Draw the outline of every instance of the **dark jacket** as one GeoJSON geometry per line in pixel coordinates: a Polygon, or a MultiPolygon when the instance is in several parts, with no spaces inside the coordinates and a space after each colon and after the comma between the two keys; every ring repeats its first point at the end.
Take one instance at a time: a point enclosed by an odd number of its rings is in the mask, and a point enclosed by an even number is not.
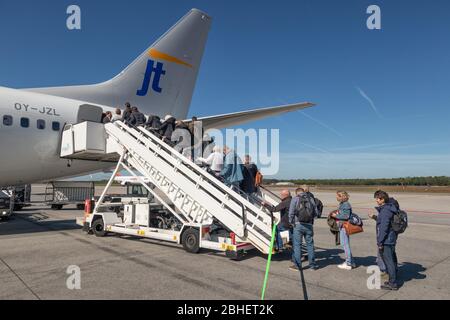
{"type": "Polygon", "coordinates": [[[146,126],[150,128],[153,128],[159,130],[161,126],[160,118],[158,116],[154,115],[150,115],[146,123],[146,126]]]}
{"type": "Polygon", "coordinates": [[[289,220],[289,211],[290,205],[292,198],[293,197],[289,196],[288,197],[284,199],[276,206],[267,205],[267,208],[272,212],[280,212],[280,222],[285,228],[289,228],[290,227],[289,220]]]}
{"type": "Polygon", "coordinates": [[[244,178],[241,184],[241,188],[244,192],[248,194],[256,192],[257,190],[256,191],[255,181],[252,169],[249,166],[251,165],[244,165],[243,168],[243,176],[244,178]]]}
{"type": "Polygon", "coordinates": [[[392,229],[391,224],[393,217],[398,211],[397,207],[393,203],[389,202],[379,207],[376,207],[378,214],[376,226],[377,236],[377,242],[378,246],[389,245],[395,245],[397,240],[397,235],[392,229]]]}
{"type": "Polygon", "coordinates": [[[174,117],[172,117],[163,122],[160,128],[160,134],[169,140],[170,140],[173,132],[175,128],[175,124],[176,120],[174,117]]]}
{"type": "Polygon", "coordinates": [[[335,243],[336,245],[340,245],[340,234],[339,236],[340,231],[339,226],[335,218],[331,217],[331,215],[329,215],[327,219],[327,224],[328,224],[330,228],[330,232],[335,236],[335,243]]]}
{"type": "Polygon", "coordinates": [[[131,108],[129,109],[125,109],[123,113],[122,120],[122,122],[127,123],[130,118],[131,114],[131,108]]]}
{"type": "Polygon", "coordinates": [[[130,117],[128,121],[131,125],[138,126],[145,124],[146,120],[145,116],[143,113],[139,112],[132,112],[130,117]]]}

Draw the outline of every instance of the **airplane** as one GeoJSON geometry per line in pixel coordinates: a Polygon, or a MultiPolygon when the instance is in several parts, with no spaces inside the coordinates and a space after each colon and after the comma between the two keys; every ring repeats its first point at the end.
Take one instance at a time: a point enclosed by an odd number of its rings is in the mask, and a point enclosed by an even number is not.
{"type": "MultiPolygon", "coordinates": [[[[27,184],[83,175],[108,170],[112,164],[95,161],[77,160],[69,161],[59,157],[62,131],[66,124],[74,124],[86,120],[100,122],[102,112],[113,111],[117,107],[123,107],[127,101],[145,114],[156,114],[162,118],[169,114],[178,119],[186,119],[211,23],[211,17],[197,9],[192,9],[129,65],[115,77],[102,83],[88,85],[19,89],[0,87],[0,147],[1,153],[0,186],[10,186],[27,184]]],[[[314,104],[307,102],[197,118],[203,123],[204,129],[232,126],[313,106],[314,104]]]]}

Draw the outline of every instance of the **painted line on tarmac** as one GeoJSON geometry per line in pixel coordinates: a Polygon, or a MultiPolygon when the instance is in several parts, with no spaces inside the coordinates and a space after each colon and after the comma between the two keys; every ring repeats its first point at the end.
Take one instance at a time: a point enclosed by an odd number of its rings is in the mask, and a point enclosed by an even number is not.
{"type": "Polygon", "coordinates": [[[261,296],[261,300],[264,300],[267,283],[271,260],[273,249],[274,242],[277,225],[278,224],[273,223],[272,234],[269,252],[268,259],[266,266],[266,270],[264,279],[262,291],[261,296]]]}
{"type": "Polygon", "coordinates": [[[38,300],[41,300],[39,296],[32,290],[18,274],[1,258],[0,259],[0,260],[19,280],[38,300]]]}

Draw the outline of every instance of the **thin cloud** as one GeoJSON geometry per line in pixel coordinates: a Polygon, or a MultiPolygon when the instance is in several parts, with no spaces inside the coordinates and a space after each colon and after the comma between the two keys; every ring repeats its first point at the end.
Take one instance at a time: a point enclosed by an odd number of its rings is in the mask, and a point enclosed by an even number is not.
{"type": "Polygon", "coordinates": [[[300,144],[304,146],[326,154],[331,154],[329,155],[333,154],[322,148],[312,145],[304,143],[300,141],[290,139],[289,142],[297,144],[300,144]]]}
{"type": "Polygon", "coordinates": [[[369,104],[373,110],[381,120],[383,118],[382,116],[375,105],[373,101],[362,89],[357,86],[355,88],[357,89],[362,97],[369,102],[369,104]]]}
{"type": "Polygon", "coordinates": [[[388,150],[407,149],[425,147],[441,145],[446,145],[449,143],[439,142],[434,142],[432,143],[410,144],[395,143],[381,144],[362,145],[356,146],[337,148],[332,149],[332,151],[353,151],[373,149],[378,150],[388,150]]]}
{"type": "Polygon", "coordinates": [[[340,137],[344,137],[344,135],[335,129],[321,121],[307,114],[303,111],[297,111],[299,112],[304,116],[317,123],[323,127],[327,129],[340,137]]]}

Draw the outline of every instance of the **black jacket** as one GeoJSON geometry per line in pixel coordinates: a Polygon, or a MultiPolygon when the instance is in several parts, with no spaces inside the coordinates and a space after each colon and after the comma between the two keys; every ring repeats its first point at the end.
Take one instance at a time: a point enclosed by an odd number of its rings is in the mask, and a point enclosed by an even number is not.
{"type": "Polygon", "coordinates": [[[146,126],[150,128],[158,129],[159,130],[161,126],[160,118],[158,116],[154,115],[150,115],[146,123],[146,126]]]}
{"type": "Polygon", "coordinates": [[[276,206],[267,206],[268,208],[271,212],[280,212],[280,223],[286,228],[290,228],[289,217],[289,210],[292,198],[293,197],[289,196],[288,197],[284,199],[276,206]]]}
{"type": "Polygon", "coordinates": [[[123,122],[127,123],[130,118],[131,114],[131,110],[125,109],[123,113],[122,119],[122,123],[123,122]]]}
{"type": "Polygon", "coordinates": [[[257,191],[255,186],[255,182],[253,174],[249,167],[247,165],[243,165],[245,166],[242,166],[243,172],[243,180],[241,183],[241,187],[244,192],[248,194],[253,193],[257,191]]]}
{"type": "Polygon", "coordinates": [[[173,132],[175,128],[175,125],[176,119],[172,117],[163,122],[160,128],[160,134],[169,140],[170,140],[173,132]]]}
{"type": "Polygon", "coordinates": [[[131,125],[138,126],[145,124],[146,120],[145,116],[143,113],[139,112],[132,112],[130,117],[128,121],[131,125]]]}

